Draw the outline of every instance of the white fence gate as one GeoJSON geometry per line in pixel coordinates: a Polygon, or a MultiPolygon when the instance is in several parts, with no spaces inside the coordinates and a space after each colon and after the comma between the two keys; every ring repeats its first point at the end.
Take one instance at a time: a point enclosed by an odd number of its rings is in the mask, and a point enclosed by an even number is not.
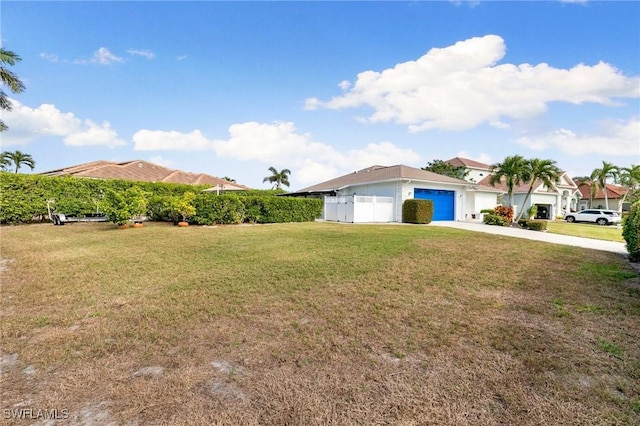
{"type": "Polygon", "coordinates": [[[328,221],[359,223],[388,222],[394,222],[393,197],[363,196],[354,195],[352,196],[326,196],[324,199],[324,219],[328,221]]]}

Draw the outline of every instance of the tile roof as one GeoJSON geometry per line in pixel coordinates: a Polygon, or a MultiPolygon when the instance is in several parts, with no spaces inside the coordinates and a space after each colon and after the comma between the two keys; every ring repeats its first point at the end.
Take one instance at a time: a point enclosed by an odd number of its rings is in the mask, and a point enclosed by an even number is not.
{"type": "MultiPolygon", "coordinates": [[[[530,183],[522,183],[514,186],[514,194],[521,193],[526,193],[529,191],[530,183]]],[[[562,181],[566,174],[562,173],[561,180],[557,187],[575,190],[577,189],[576,185],[564,184],[563,185],[562,181]]],[[[507,193],[506,181],[504,177],[500,182],[496,183],[494,187],[503,191],[507,193]]],[[[541,180],[535,180],[533,187],[533,192],[542,193],[538,189],[544,184],[541,180]]],[[[490,186],[491,174],[482,179],[478,184],[490,186]]],[[[547,188],[546,191],[541,191],[544,192],[554,194],[560,193],[554,188],[547,188]]]]}
{"type": "Polygon", "coordinates": [[[230,182],[214,176],[202,173],[193,173],[170,169],[160,165],[141,160],[134,160],[120,163],[101,160],[49,171],[40,174],[51,176],[71,175],[72,176],[105,179],[119,179],[135,181],[160,182],[213,186],[222,185],[227,190],[247,190],[251,188],[239,184],[230,182]]]}
{"type": "Polygon", "coordinates": [[[411,167],[403,165],[385,166],[375,165],[370,167],[360,170],[296,191],[298,193],[336,190],[353,185],[381,182],[406,179],[437,183],[445,183],[463,186],[473,186],[480,190],[495,192],[496,188],[489,188],[476,185],[466,181],[411,167]]]}
{"type": "MultiPolygon", "coordinates": [[[[625,187],[620,186],[611,184],[606,184],[607,192],[607,199],[620,199],[623,197],[627,190],[625,187]]],[[[581,182],[578,187],[583,199],[590,199],[591,197],[590,192],[591,188],[591,184],[588,182],[581,182]]],[[[598,190],[593,199],[603,199],[605,198],[603,189],[598,186],[598,190]]]]}
{"type": "Polygon", "coordinates": [[[444,162],[457,167],[463,166],[467,168],[472,168],[476,169],[489,170],[491,166],[477,161],[460,157],[455,157],[444,162]]]}

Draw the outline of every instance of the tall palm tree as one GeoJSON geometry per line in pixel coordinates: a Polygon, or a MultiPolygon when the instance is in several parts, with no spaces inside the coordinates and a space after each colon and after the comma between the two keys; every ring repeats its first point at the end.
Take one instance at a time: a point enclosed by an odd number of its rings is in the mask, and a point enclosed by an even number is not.
{"type": "MultiPolygon", "coordinates": [[[[542,181],[548,188],[559,182],[562,171],[556,166],[556,162],[552,160],[534,158],[526,160],[526,164],[529,184],[529,188],[527,193],[523,202],[523,207],[527,204],[536,182],[542,181]]],[[[524,208],[521,208],[518,216],[515,221],[518,222],[521,218],[524,212],[524,208]]]]}
{"type": "Polygon", "coordinates": [[[618,174],[619,170],[616,166],[609,162],[603,161],[603,167],[594,169],[592,173],[591,178],[598,183],[598,187],[603,189],[605,200],[605,209],[609,209],[608,201],[607,188],[607,179],[617,179],[618,174]]]}
{"type": "MultiPolygon", "coordinates": [[[[0,80],[3,86],[7,86],[13,93],[20,93],[24,91],[25,87],[22,81],[18,77],[17,75],[5,67],[5,65],[13,66],[17,62],[21,61],[21,58],[15,53],[0,47],[0,80]]],[[[7,111],[12,111],[12,106],[4,90],[0,89],[0,109],[7,111]]],[[[8,129],[8,128],[2,120],[0,120],[0,133],[8,129]]]]}
{"type": "Polygon", "coordinates": [[[13,164],[15,167],[15,173],[18,173],[20,167],[24,165],[28,166],[32,171],[35,167],[36,162],[30,154],[21,153],[23,152],[17,150],[14,152],[8,152],[6,151],[1,154],[1,157],[9,161],[8,165],[13,164]]]}
{"type": "Polygon", "coordinates": [[[623,167],[618,169],[617,182],[627,188],[619,205],[619,210],[621,211],[626,198],[630,192],[636,189],[640,186],[640,165],[635,165],[633,164],[629,167],[623,167]]]}
{"type": "Polygon", "coordinates": [[[288,178],[292,172],[288,169],[283,169],[279,171],[274,167],[269,167],[269,171],[273,174],[270,176],[268,176],[263,179],[263,182],[269,182],[274,184],[275,189],[281,189],[281,185],[285,185],[285,186],[289,187],[290,183],[288,178]]]}
{"type": "Polygon", "coordinates": [[[525,159],[519,155],[507,156],[501,163],[497,163],[490,166],[491,179],[489,183],[494,187],[496,183],[500,183],[504,179],[506,185],[509,198],[509,205],[513,207],[514,201],[514,187],[524,182],[528,182],[530,178],[530,172],[525,159]]]}

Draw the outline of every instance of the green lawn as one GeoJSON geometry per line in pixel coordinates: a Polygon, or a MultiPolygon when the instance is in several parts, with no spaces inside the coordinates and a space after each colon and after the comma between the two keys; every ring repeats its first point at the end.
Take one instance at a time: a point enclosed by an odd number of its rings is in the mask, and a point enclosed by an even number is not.
{"type": "Polygon", "coordinates": [[[622,233],[622,229],[614,225],[606,226],[600,226],[595,224],[579,223],[569,223],[562,220],[548,221],[548,232],[565,235],[566,235],[597,239],[610,241],[623,242],[622,233]]]}
{"type": "Polygon", "coordinates": [[[1,302],[2,408],[65,409],[75,424],[258,424],[262,425],[387,424],[582,424],[640,424],[640,291],[638,278],[623,258],[615,254],[445,228],[424,226],[307,223],[252,226],[187,227],[151,223],[140,229],[119,230],[108,224],[40,225],[1,228],[0,251],[3,262],[1,302]]]}

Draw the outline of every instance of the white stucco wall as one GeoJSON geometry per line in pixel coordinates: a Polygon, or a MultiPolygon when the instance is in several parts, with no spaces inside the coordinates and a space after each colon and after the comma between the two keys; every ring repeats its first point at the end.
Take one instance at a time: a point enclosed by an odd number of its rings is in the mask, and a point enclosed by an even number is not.
{"type": "Polygon", "coordinates": [[[485,170],[482,170],[468,169],[468,173],[466,179],[467,181],[472,182],[478,183],[479,182],[487,176],[489,175],[489,172],[485,170]]]}

